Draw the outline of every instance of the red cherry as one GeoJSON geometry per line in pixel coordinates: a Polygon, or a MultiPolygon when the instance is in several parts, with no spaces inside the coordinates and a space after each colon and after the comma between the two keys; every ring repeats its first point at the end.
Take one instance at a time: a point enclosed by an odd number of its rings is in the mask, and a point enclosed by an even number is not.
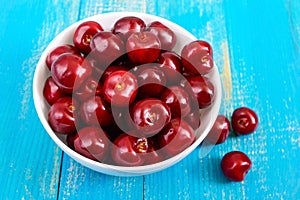
{"type": "Polygon", "coordinates": [[[92,50],[91,52],[91,56],[97,60],[101,69],[104,70],[112,63],[117,59],[124,54],[124,51],[125,47],[123,41],[117,36],[112,33],[112,32],[103,31],[98,33],[93,37],[91,41],[90,46],[92,50]]]}
{"type": "Polygon", "coordinates": [[[258,118],[255,112],[249,108],[245,107],[242,107],[235,110],[234,111],[231,118],[232,126],[233,131],[237,134],[240,135],[245,135],[253,133],[257,128],[258,126],[258,118]]]}
{"type": "Polygon", "coordinates": [[[70,97],[65,97],[58,99],[50,108],[48,114],[48,122],[50,126],[53,130],[54,132],[62,134],[70,134],[76,131],[75,122],[75,117],[74,117],[77,106],[78,105],[76,101],[70,97]]]}
{"type": "Polygon", "coordinates": [[[143,153],[144,163],[144,165],[148,165],[157,163],[162,161],[166,159],[166,157],[163,153],[159,148],[158,144],[157,143],[154,139],[155,138],[147,138],[148,144],[148,149],[146,153],[143,153]]]}
{"type": "Polygon", "coordinates": [[[172,114],[172,118],[176,118],[183,117],[187,116],[190,112],[191,110],[191,104],[189,96],[185,91],[184,89],[178,86],[172,86],[166,89],[165,89],[161,96],[162,101],[167,104],[170,109],[172,114]]]}
{"type": "Polygon", "coordinates": [[[129,70],[125,67],[121,66],[116,66],[112,65],[114,66],[110,66],[107,68],[106,69],[103,74],[101,78],[101,81],[104,82],[107,78],[108,76],[109,78],[109,75],[116,71],[123,70],[123,71],[127,71],[129,70]]]}
{"type": "Polygon", "coordinates": [[[51,70],[52,76],[55,81],[59,87],[63,89],[66,92],[70,93],[74,90],[77,90],[90,75],[92,73],[92,69],[88,61],[86,61],[83,57],[73,54],[62,54],[52,65],[51,70]]]}
{"type": "Polygon", "coordinates": [[[176,53],[167,51],[162,53],[158,59],[159,64],[160,62],[160,67],[162,68],[166,75],[167,79],[169,83],[177,83],[180,78],[182,77],[181,75],[183,70],[182,69],[181,59],[176,53]]]}
{"type": "Polygon", "coordinates": [[[125,42],[127,39],[132,33],[137,32],[141,32],[146,26],[145,22],[141,19],[137,17],[129,16],[128,17],[124,17],[116,21],[113,27],[112,33],[119,35],[125,42]]]}
{"type": "Polygon", "coordinates": [[[137,33],[133,33],[128,39],[126,45],[126,49],[129,57],[132,62],[140,64],[151,63],[155,61],[159,56],[160,52],[160,48],[161,48],[159,39],[153,33],[149,32],[139,32],[137,33]]]}
{"type": "Polygon", "coordinates": [[[112,66],[121,66],[125,68],[130,69],[134,68],[136,64],[132,62],[129,58],[127,53],[124,53],[124,54],[115,60],[111,65],[112,66]]]}
{"type": "Polygon", "coordinates": [[[93,160],[100,161],[104,161],[108,155],[108,151],[110,142],[106,134],[101,128],[95,127],[86,127],[79,130],[74,139],[74,148],[76,152],[84,156],[93,160]]]}
{"type": "Polygon", "coordinates": [[[213,53],[210,44],[205,41],[199,40],[190,43],[184,46],[181,52],[182,62],[184,66],[184,71],[188,74],[198,75],[199,74],[205,74],[209,73],[212,69],[214,65],[213,60],[213,53]]]}
{"type": "Polygon", "coordinates": [[[160,146],[165,154],[169,156],[173,156],[183,151],[192,144],[195,140],[195,136],[194,131],[190,125],[189,125],[183,120],[179,118],[175,118],[177,119],[172,119],[164,128],[161,132],[158,137],[158,141],[160,146]]]}
{"type": "Polygon", "coordinates": [[[161,43],[161,49],[164,50],[172,50],[176,43],[176,36],[174,32],[169,28],[160,22],[156,21],[153,21],[149,26],[149,31],[155,34],[159,39],[161,43]]]}
{"type": "Polygon", "coordinates": [[[112,146],[111,155],[113,160],[117,165],[126,166],[139,166],[144,164],[144,158],[142,154],[147,152],[148,150],[148,140],[145,138],[140,138],[140,139],[124,133],[125,134],[121,134],[114,142],[114,145],[112,146]]]}
{"type": "Polygon", "coordinates": [[[252,163],[248,156],[242,152],[238,151],[234,151],[226,154],[222,159],[221,164],[221,168],[225,176],[232,181],[238,182],[243,181],[246,175],[250,169],[252,165],[252,163]]]}
{"type": "Polygon", "coordinates": [[[51,70],[51,66],[54,61],[61,55],[65,53],[69,53],[73,54],[80,55],[80,54],[79,50],[75,47],[71,45],[67,44],[63,45],[62,45],[55,48],[47,55],[46,60],[46,64],[49,69],[50,70],[51,70]]]}
{"type": "Polygon", "coordinates": [[[89,98],[89,97],[94,96],[98,96],[102,94],[102,84],[98,82],[95,78],[91,77],[89,77],[82,85],[77,91],[75,91],[74,95],[76,98],[82,102],[89,98]]]}
{"type": "Polygon", "coordinates": [[[49,105],[51,105],[56,102],[59,98],[63,97],[64,95],[63,91],[62,91],[53,79],[52,77],[48,77],[44,85],[43,91],[43,95],[46,100],[47,101],[49,105]]]}
{"type": "Polygon", "coordinates": [[[164,72],[153,63],[154,64],[150,64],[138,66],[134,68],[136,76],[137,76],[138,84],[140,86],[138,91],[138,95],[140,98],[153,97],[159,97],[161,93],[164,89],[166,85],[166,76],[164,72]]]}
{"type": "Polygon", "coordinates": [[[195,130],[199,128],[201,124],[200,115],[198,108],[197,108],[193,110],[192,108],[192,112],[190,112],[187,116],[186,115],[183,119],[195,130]]]}
{"type": "Polygon", "coordinates": [[[165,103],[158,99],[151,98],[147,98],[137,102],[130,110],[130,114],[132,119],[136,126],[137,130],[136,136],[140,138],[143,137],[148,137],[152,136],[156,134],[170,121],[171,117],[171,113],[168,107],[165,103]]]}
{"type": "Polygon", "coordinates": [[[73,134],[73,133],[69,134],[68,134],[66,138],[66,142],[69,148],[72,148],[70,149],[75,150],[74,147],[74,141],[76,137],[76,133],[73,134]]]}
{"type": "Polygon", "coordinates": [[[187,79],[191,87],[194,94],[198,101],[199,107],[199,108],[203,108],[208,107],[212,103],[214,96],[214,87],[210,80],[203,76],[198,75],[200,76],[195,76],[187,77],[187,79]]]}
{"type": "Polygon", "coordinates": [[[105,99],[110,103],[115,106],[127,106],[133,102],[136,97],[137,93],[138,86],[136,76],[131,73],[126,71],[120,70],[119,71],[113,72],[105,81],[103,87],[103,94],[105,99]]]}
{"type": "Polygon", "coordinates": [[[92,21],[88,21],[80,24],[75,31],[73,38],[73,42],[76,47],[83,53],[86,54],[90,53],[91,49],[90,47],[90,43],[94,35],[99,32],[103,31],[103,28],[96,22],[92,21]]]}
{"type": "Polygon", "coordinates": [[[225,142],[230,132],[230,123],[228,119],[223,115],[218,115],[216,121],[215,121],[213,126],[206,138],[213,144],[219,144],[225,142]]]}
{"type": "Polygon", "coordinates": [[[99,96],[92,96],[84,102],[83,103],[80,107],[80,111],[81,118],[85,124],[90,125],[105,127],[111,125],[113,122],[113,118],[109,105],[99,96]]]}

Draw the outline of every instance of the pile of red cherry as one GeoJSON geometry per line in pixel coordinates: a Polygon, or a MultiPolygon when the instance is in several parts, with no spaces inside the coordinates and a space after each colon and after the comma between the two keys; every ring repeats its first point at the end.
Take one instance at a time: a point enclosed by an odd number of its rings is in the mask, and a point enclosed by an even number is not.
{"type": "MultiPolygon", "coordinates": [[[[200,110],[210,106],[214,98],[214,86],[206,76],[214,67],[212,49],[207,42],[199,40],[191,42],[183,47],[179,56],[173,49],[176,44],[176,35],[170,28],[159,22],[155,21],[147,25],[142,19],[130,16],[119,19],[113,25],[111,31],[104,30],[100,24],[94,21],[83,22],[76,29],[73,36],[73,44],[64,44],[53,49],[46,58],[46,64],[51,72],[51,76],[45,82],[43,94],[50,107],[48,114],[48,122],[55,133],[67,135],[67,145],[80,154],[90,159],[109,164],[125,166],[138,166],[151,164],[159,162],[178,154],[191,145],[195,140],[195,131],[200,125],[200,110]]],[[[238,121],[238,126],[249,126],[244,122],[238,121]]]]}

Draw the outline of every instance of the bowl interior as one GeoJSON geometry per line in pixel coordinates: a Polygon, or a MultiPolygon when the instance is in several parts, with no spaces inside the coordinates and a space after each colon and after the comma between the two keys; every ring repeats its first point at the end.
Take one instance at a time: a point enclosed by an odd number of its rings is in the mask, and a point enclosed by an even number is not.
{"type": "Polygon", "coordinates": [[[124,12],[116,12],[103,14],[90,17],[75,23],[68,27],[53,39],[41,56],[36,68],[33,81],[33,95],[35,107],[40,120],[47,132],[57,145],[66,153],[75,160],[83,165],[92,169],[106,174],[122,176],[126,176],[143,175],[159,171],[176,163],[185,157],[199,145],[207,135],[213,124],[218,114],[221,101],[221,85],[219,73],[216,66],[207,76],[211,81],[215,88],[215,94],[214,101],[210,107],[202,110],[201,119],[201,126],[196,132],[197,140],[188,148],[179,154],[167,160],[155,164],[143,166],[131,167],[114,166],[97,162],[89,159],[79,154],[72,150],[66,145],[64,136],[55,134],[50,127],[47,121],[47,118],[49,106],[43,96],[43,87],[46,80],[50,75],[50,73],[45,63],[46,57],[51,50],[56,47],[63,44],[73,44],[72,39],[74,32],[78,25],[84,21],[95,21],[101,24],[104,30],[111,30],[113,25],[119,18],[127,16],[136,16],[144,20],[146,24],[148,24],[153,21],[160,21],[174,31],[177,37],[177,42],[174,51],[180,54],[182,47],[186,44],[197,39],[192,34],[174,23],[160,17],[142,13],[124,12]]]}

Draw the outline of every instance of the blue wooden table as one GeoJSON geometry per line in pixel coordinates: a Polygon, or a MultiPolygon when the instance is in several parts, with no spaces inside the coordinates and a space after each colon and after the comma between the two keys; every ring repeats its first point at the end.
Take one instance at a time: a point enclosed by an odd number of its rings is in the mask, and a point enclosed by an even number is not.
{"type": "Polygon", "coordinates": [[[300,0],[183,0],[179,1],[118,0],[13,0],[0,2],[0,85],[1,89],[0,110],[0,199],[133,199],[157,200],[165,199],[300,199],[300,0]],[[46,133],[37,116],[32,100],[32,79],[37,62],[41,54],[51,40],[61,31],[73,23],[88,16],[113,11],[131,11],[144,12],[164,17],[179,24],[194,34],[197,38],[209,41],[213,45],[215,61],[220,71],[224,89],[221,112],[229,117],[234,109],[241,106],[249,106],[258,113],[260,120],[259,128],[254,134],[242,137],[230,136],[225,143],[217,146],[204,158],[199,158],[199,147],[186,158],[174,166],[158,173],[139,177],[114,177],[95,172],[80,165],[63,153],[46,133]],[[248,154],[253,162],[253,167],[243,182],[239,183],[230,182],[223,175],[220,169],[220,160],[225,153],[238,149],[248,154]]]}

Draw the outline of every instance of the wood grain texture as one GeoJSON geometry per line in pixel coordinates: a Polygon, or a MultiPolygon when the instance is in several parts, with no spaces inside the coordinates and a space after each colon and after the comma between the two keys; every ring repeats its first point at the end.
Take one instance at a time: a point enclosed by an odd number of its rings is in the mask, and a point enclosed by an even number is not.
{"type": "Polygon", "coordinates": [[[77,16],[78,4],[75,2],[67,1],[63,3],[58,3],[58,1],[26,1],[13,1],[0,5],[1,12],[0,25],[5,30],[0,32],[1,42],[0,50],[1,52],[1,60],[0,64],[1,74],[0,83],[2,91],[0,106],[1,111],[0,138],[0,143],[1,147],[0,152],[0,199],[57,199],[59,172],[61,160],[61,152],[48,136],[38,119],[33,105],[32,96],[32,82],[34,70],[38,60],[43,50],[53,37],[65,27],[65,23],[69,23],[75,21],[77,16]],[[66,12],[72,13],[76,16],[68,15],[62,14],[66,12]]]}
{"type": "Polygon", "coordinates": [[[68,1],[17,0],[0,4],[0,24],[3,31],[0,31],[0,84],[1,88],[0,113],[1,117],[0,132],[0,199],[143,199],[147,200],[164,199],[287,199],[300,200],[300,95],[299,91],[300,83],[300,2],[296,0],[279,0],[275,1],[243,0],[238,1],[222,0],[183,0],[179,1],[145,0],[86,0],[68,1]],[[40,55],[47,45],[59,32],[76,21],[92,15],[114,11],[130,11],[145,12],[161,16],[177,23],[193,33],[197,38],[209,41],[213,45],[215,62],[220,71],[223,87],[223,99],[220,113],[230,116],[234,109],[241,106],[248,106],[258,113],[260,121],[259,127],[255,134],[243,137],[237,137],[232,134],[225,143],[214,147],[207,156],[201,158],[207,149],[200,147],[179,163],[163,171],[142,177],[130,177],[126,178],[109,176],[95,172],[80,165],[63,153],[50,139],[40,123],[34,109],[32,98],[32,80],[35,67],[40,55]],[[226,152],[237,150],[247,153],[253,162],[253,167],[243,182],[239,183],[230,182],[223,176],[219,165],[222,157],[226,152]]]}

